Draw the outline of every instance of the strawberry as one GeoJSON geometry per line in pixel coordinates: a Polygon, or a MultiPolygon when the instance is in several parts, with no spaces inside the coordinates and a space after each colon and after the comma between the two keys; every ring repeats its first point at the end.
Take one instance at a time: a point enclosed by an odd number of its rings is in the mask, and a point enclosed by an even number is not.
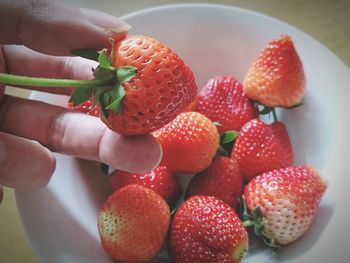
{"type": "Polygon", "coordinates": [[[250,100],[243,91],[243,87],[237,80],[232,77],[215,76],[214,78],[209,79],[207,83],[202,88],[198,96],[197,108],[198,112],[202,113],[214,122],[219,123],[218,128],[220,133],[231,130],[240,130],[243,125],[250,120],[259,117],[253,102],[250,100]]]}
{"type": "Polygon", "coordinates": [[[221,200],[212,196],[194,196],[184,202],[176,212],[170,227],[168,243],[168,250],[172,263],[179,263],[187,262],[196,263],[212,263],[216,262],[237,263],[241,261],[248,249],[248,236],[242,222],[232,208],[221,200]]]}
{"type": "Polygon", "coordinates": [[[197,112],[182,112],[175,119],[160,129],[153,133],[154,137],[157,138],[161,145],[163,150],[163,157],[160,164],[167,166],[172,172],[195,173],[200,172],[210,165],[217,150],[219,142],[219,135],[216,126],[205,116],[197,112]]]}
{"type": "Polygon", "coordinates": [[[99,117],[99,112],[98,107],[93,105],[93,100],[91,97],[90,99],[74,107],[72,103],[70,103],[68,104],[68,108],[69,108],[76,112],[80,112],[85,113],[92,116],[99,117]]]}
{"type": "Polygon", "coordinates": [[[111,41],[111,48],[99,52],[92,50],[79,50],[74,53],[85,58],[98,61],[99,65],[93,72],[95,78],[90,80],[80,80],[37,78],[0,73],[0,83],[11,85],[46,87],[75,87],[71,95],[70,102],[75,107],[93,98],[93,106],[98,105],[101,120],[112,130],[122,135],[137,135],[149,133],[163,126],[174,119],[176,115],[184,110],[194,99],[197,93],[197,88],[193,72],[177,54],[164,44],[150,37],[139,35],[131,35],[117,41],[111,41]]]}
{"type": "Polygon", "coordinates": [[[208,168],[201,172],[195,175],[191,180],[187,188],[186,193],[186,199],[192,196],[201,195],[214,196],[222,200],[228,204],[237,211],[239,200],[243,192],[243,182],[242,177],[239,171],[237,163],[233,159],[224,156],[220,156],[215,159],[208,168]]]}
{"type": "MultiPolygon", "coordinates": [[[[197,93],[197,88],[193,74],[189,67],[185,65],[184,61],[167,46],[152,38],[138,35],[136,36],[129,36],[115,45],[113,51],[113,66],[118,68],[125,66],[130,67],[135,67],[136,73],[131,79],[127,79],[122,85],[125,93],[121,102],[117,107],[116,111],[112,110],[103,110],[107,114],[102,114],[102,119],[108,127],[117,132],[124,135],[131,135],[148,133],[162,127],[167,123],[174,119],[176,115],[184,110],[194,99],[197,93]]],[[[110,103],[109,99],[104,102],[102,98],[101,106],[106,108],[110,103]]]]}
{"type": "Polygon", "coordinates": [[[104,203],[99,211],[98,220],[98,229],[103,247],[108,254],[115,260],[125,262],[149,262],[161,249],[166,237],[170,222],[170,210],[167,204],[163,198],[152,190],[142,186],[130,184],[112,193],[104,203]]]}
{"type": "Polygon", "coordinates": [[[256,177],[248,183],[244,190],[244,198],[248,211],[253,215],[247,217],[246,225],[254,224],[256,234],[262,236],[265,242],[272,247],[277,247],[280,245],[286,245],[298,239],[306,233],[313,221],[321,199],[327,189],[327,185],[313,166],[304,166],[296,166],[278,169],[265,173],[256,177]]]}
{"type": "Polygon", "coordinates": [[[266,106],[273,107],[291,107],[300,103],[305,93],[305,76],[302,63],[290,36],[286,35],[281,35],[280,37],[271,41],[250,66],[247,73],[244,78],[243,88],[248,97],[266,106]]]}
{"type": "Polygon", "coordinates": [[[231,157],[237,161],[240,170],[245,181],[247,182],[257,175],[275,169],[289,166],[293,164],[293,156],[292,147],[287,130],[284,124],[280,122],[274,122],[271,124],[267,124],[259,119],[254,119],[245,124],[242,128],[235,142],[232,150],[231,157]]]}
{"type": "Polygon", "coordinates": [[[164,166],[158,166],[153,170],[149,172],[141,174],[130,173],[123,171],[116,170],[110,174],[109,181],[113,189],[113,190],[117,190],[127,185],[132,184],[136,184],[144,186],[149,188],[155,191],[161,196],[168,202],[174,202],[181,192],[181,188],[178,180],[176,176],[172,173],[164,166]]]}

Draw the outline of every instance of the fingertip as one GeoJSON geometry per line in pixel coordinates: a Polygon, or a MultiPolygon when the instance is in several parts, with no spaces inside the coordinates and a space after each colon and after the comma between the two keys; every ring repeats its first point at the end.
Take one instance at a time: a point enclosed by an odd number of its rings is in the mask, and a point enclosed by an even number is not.
{"type": "Polygon", "coordinates": [[[56,159],[54,155],[50,150],[43,146],[39,143],[35,141],[32,141],[32,143],[36,144],[38,148],[38,151],[42,152],[41,153],[38,157],[39,158],[35,158],[37,162],[37,169],[38,173],[36,177],[34,173],[33,172],[33,176],[32,183],[27,186],[24,187],[23,190],[31,191],[40,189],[44,187],[49,183],[56,168],[56,159]],[[37,160],[40,158],[40,161],[37,160]]]}
{"type": "Polygon", "coordinates": [[[130,139],[135,141],[133,142],[137,148],[137,155],[133,158],[133,162],[129,162],[132,165],[124,167],[129,171],[127,172],[142,173],[148,172],[156,168],[159,164],[162,158],[162,149],[161,145],[158,140],[148,133],[147,135],[140,136],[135,138],[130,139]]]}
{"type": "Polygon", "coordinates": [[[1,140],[3,145],[7,146],[2,148],[2,158],[0,166],[0,184],[23,191],[30,191],[37,190],[47,185],[51,178],[56,166],[56,161],[52,152],[37,142],[30,140],[7,134],[1,133],[1,140]]]}
{"type": "Polygon", "coordinates": [[[118,135],[111,131],[107,131],[101,142],[100,149],[100,159],[104,162],[119,170],[135,173],[144,173],[152,170],[159,165],[162,155],[162,149],[160,143],[151,135],[133,136],[127,137],[118,135]]]}
{"type": "Polygon", "coordinates": [[[123,20],[111,15],[104,12],[84,8],[80,8],[80,10],[84,17],[88,20],[95,25],[117,34],[124,34],[131,29],[131,26],[123,20]]]}

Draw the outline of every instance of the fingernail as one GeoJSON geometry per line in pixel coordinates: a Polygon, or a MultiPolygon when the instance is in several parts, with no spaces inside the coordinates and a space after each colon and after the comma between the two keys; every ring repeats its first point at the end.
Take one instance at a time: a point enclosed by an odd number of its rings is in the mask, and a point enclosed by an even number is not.
{"type": "Polygon", "coordinates": [[[0,165],[4,164],[6,162],[7,156],[7,147],[5,143],[1,141],[0,142],[0,165]]]}
{"type": "Polygon", "coordinates": [[[82,13],[89,21],[98,26],[106,30],[119,34],[125,32],[126,32],[131,29],[130,25],[124,21],[112,15],[102,12],[94,10],[82,8],[80,8],[80,9],[82,13]]]}
{"type": "Polygon", "coordinates": [[[125,22],[123,21],[120,21],[124,23],[120,23],[120,25],[118,27],[112,28],[105,28],[108,30],[114,33],[121,34],[119,33],[128,32],[131,28],[131,26],[125,22]]]}

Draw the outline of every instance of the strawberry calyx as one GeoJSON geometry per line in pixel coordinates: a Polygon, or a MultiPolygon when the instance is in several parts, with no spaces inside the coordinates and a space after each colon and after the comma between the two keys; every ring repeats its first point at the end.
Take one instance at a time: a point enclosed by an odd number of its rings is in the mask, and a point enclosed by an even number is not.
{"type": "Polygon", "coordinates": [[[87,88],[85,87],[76,87],[73,92],[70,99],[74,107],[93,97],[94,98],[92,108],[96,105],[100,105],[100,114],[107,118],[109,110],[111,110],[118,114],[121,112],[121,102],[125,94],[122,84],[131,80],[136,75],[137,71],[136,67],[129,66],[115,67],[113,65],[113,42],[112,45],[111,52],[108,57],[106,48],[100,52],[84,50],[76,52],[75,53],[85,58],[98,60],[99,66],[92,72],[96,80],[110,80],[110,84],[106,85],[87,88]]]}
{"type": "Polygon", "coordinates": [[[125,93],[122,84],[131,80],[136,75],[137,71],[136,67],[131,66],[113,67],[113,43],[112,46],[111,51],[108,57],[106,48],[99,52],[94,50],[84,50],[73,52],[82,57],[99,62],[99,66],[93,70],[94,79],[90,80],[55,79],[51,78],[43,78],[23,76],[3,73],[0,73],[0,83],[8,85],[21,86],[52,87],[74,87],[74,88],[69,101],[75,107],[87,101],[92,97],[93,99],[93,104],[91,108],[99,104],[99,110],[101,115],[107,118],[110,111],[114,111],[118,115],[121,111],[121,103],[125,93]]]}
{"type": "Polygon", "coordinates": [[[234,130],[230,130],[230,131],[223,132],[220,136],[220,140],[216,156],[229,156],[232,150],[232,149],[234,142],[238,136],[239,133],[238,132],[234,130]]]}
{"type": "Polygon", "coordinates": [[[243,224],[245,228],[252,227],[254,232],[257,237],[261,238],[264,243],[271,249],[276,252],[280,247],[277,243],[275,239],[271,234],[266,231],[265,226],[265,219],[262,214],[260,207],[257,207],[251,214],[248,210],[245,202],[243,197],[242,200],[242,205],[243,211],[241,216],[242,218],[243,224]]]}

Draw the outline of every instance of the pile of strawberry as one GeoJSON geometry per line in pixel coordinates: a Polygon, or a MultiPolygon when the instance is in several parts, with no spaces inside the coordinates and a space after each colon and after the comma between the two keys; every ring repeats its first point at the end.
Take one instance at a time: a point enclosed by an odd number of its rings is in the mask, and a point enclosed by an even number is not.
{"type": "MultiPolygon", "coordinates": [[[[293,242],[300,238],[311,226],[322,197],[326,191],[327,185],[315,168],[309,165],[294,166],[292,146],[286,126],[277,119],[274,107],[281,107],[287,110],[301,104],[305,91],[305,78],[302,63],[289,36],[283,35],[269,43],[249,68],[242,84],[232,77],[215,76],[208,81],[197,95],[192,73],[183,62],[168,49],[154,40],[140,36],[130,36],[119,44],[120,52],[114,52],[113,64],[135,66],[138,74],[125,80],[125,97],[118,112],[102,112],[103,118],[109,126],[128,135],[134,130],[151,132],[163,147],[163,159],[157,168],[145,174],[133,174],[116,170],[110,174],[110,182],[113,192],[101,207],[98,218],[98,227],[103,247],[110,256],[119,262],[148,262],[158,254],[163,247],[167,248],[171,262],[180,263],[186,262],[197,263],[211,262],[230,263],[241,262],[248,250],[248,233],[246,229],[250,227],[270,248],[275,249],[293,242]],[[191,180],[182,190],[178,177],[179,173],[191,180]],[[262,114],[270,114],[274,119],[268,122],[258,117],[262,114]]],[[[73,109],[101,116],[101,109],[95,109],[92,99],[73,109]]]]}

